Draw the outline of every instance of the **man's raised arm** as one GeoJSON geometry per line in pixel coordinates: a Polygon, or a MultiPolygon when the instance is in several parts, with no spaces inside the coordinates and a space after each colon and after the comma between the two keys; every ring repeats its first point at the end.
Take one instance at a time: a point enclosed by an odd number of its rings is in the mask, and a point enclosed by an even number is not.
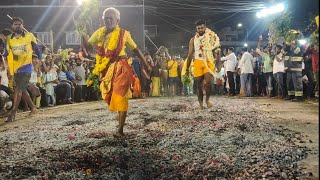
{"type": "Polygon", "coordinates": [[[134,54],[141,60],[139,61],[143,61],[142,62],[145,67],[147,67],[148,71],[151,71],[152,69],[148,63],[147,62],[144,56],[140,50],[139,48],[134,48],[136,49],[133,49],[134,54]]]}

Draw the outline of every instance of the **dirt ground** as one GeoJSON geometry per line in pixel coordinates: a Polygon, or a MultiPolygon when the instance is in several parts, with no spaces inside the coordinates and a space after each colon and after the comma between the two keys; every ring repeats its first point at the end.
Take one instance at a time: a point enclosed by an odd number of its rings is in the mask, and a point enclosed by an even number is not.
{"type": "Polygon", "coordinates": [[[277,99],[259,98],[259,99],[254,100],[264,107],[262,110],[270,114],[271,118],[267,120],[280,126],[284,126],[293,131],[300,132],[304,135],[301,139],[299,138],[294,141],[297,145],[305,146],[311,150],[306,159],[301,161],[300,165],[304,167],[308,171],[313,173],[313,177],[304,177],[301,179],[319,179],[319,101],[308,101],[301,103],[295,103],[281,100],[277,99]]]}
{"type": "MultiPolygon", "coordinates": [[[[92,132],[102,131],[107,134],[112,134],[116,125],[115,119],[115,115],[107,112],[107,106],[102,102],[88,102],[83,103],[73,104],[41,109],[37,115],[29,118],[28,113],[19,113],[15,122],[9,123],[5,123],[2,117],[0,121],[0,140],[6,143],[9,135],[17,133],[17,134],[30,133],[37,134],[37,129],[40,128],[39,131],[40,140],[47,140],[49,145],[40,145],[47,148],[50,145],[54,147],[54,143],[60,143],[57,141],[53,141],[51,136],[48,140],[49,136],[43,133],[48,121],[57,120],[57,123],[50,122],[49,125],[60,125],[56,127],[51,127],[50,134],[54,131],[66,131],[63,136],[74,132],[78,133],[77,138],[81,136],[82,129],[87,132],[82,136],[85,137],[92,132]],[[91,120],[96,122],[93,126],[75,126],[82,123],[90,123],[91,120]],[[75,127],[70,128],[66,123],[74,123],[75,127]],[[107,117],[107,124],[102,119],[107,117]],[[64,121],[60,124],[59,120],[64,121]],[[86,116],[91,116],[91,119],[86,116]],[[7,139],[5,141],[4,135],[7,139]]],[[[218,106],[223,104],[223,102],[245,104],[255,104],[256,108],[262,112],[267,114],[265,121],[283,129],[288,129],[294,132],[298,132],[303,135],[292,140],[296,145],[310,149],[307,158],[298,163],[309,173],[299,179],[319,179],[319,173],[319,106],[319,102],[309,101],[301,103],[296,103],[277,99],[261,98],[239,98],[237,97],[231,98],[219,96],[212,97],[212,102],[218,102],[218,106]]],[[[152,132],[154,127],[160,128],[163,131],[169,131],[170,127],[159,119],[151,119],[146,116],[156,117],[160,116],[154,109],[162,109],[166,110],[165,103],[172,105],[179,104],[176,106],[170,106],[170,112],[178,113],[181,107],[185,111],[190,111],[197,112],[197,102],[195,97],[175,97],[174,99],[170,98],[152,98],[146,99],[130,100],[129,104],[135,104],[129,113],[127,125],[125,131],[132,133],[152,132]],[[139,110],[140,116],[135,115],[135,110],[139,110]],[[142,111],[151,112],[148,115],[141,113],[142,111]],[[144,121],[136,120],[143,117],[144,121]],[[141,122],[145,127],[143,128],[140,127],[141,122]],[[159,104],[154,104],[155,101],[159,101],[159,104]]],[[[222,112],[215,104],[210,112],[217,113],[222,112]]],[[[0,151],[0,158],[2,154],[5,152],[0,151]]],[[[0,168],[3,163],[0,159],[0,168]]],[[[180,113],[177,117],[183,117],[180,113]]],[[[180,127],[176,124],[175,128],[180,127]]],[[[101,136],[109,136],[105,134],[101,136]]],[[[59,139],[59,135],[55,135],[59,139]]],[[[68,138],[76,138],[68,136],[68,138]]]]}

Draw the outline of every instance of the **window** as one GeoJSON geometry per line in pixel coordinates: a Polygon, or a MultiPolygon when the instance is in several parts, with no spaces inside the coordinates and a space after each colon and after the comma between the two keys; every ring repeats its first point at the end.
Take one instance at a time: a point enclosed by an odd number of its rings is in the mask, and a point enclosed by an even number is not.
{"type": "Polygon", "coordinates": [[[75,32],[66,32],[66,45],[80,45],[81,43],[81,38],[79,34],[75,32]]]}
{"type": "Polygon", "coordinates": [[[50,45],[51,44],[52,38],[50,36],[50,32],[35,32],[37,39],[41,41],[42,43],[46,45],[50,45]]]}

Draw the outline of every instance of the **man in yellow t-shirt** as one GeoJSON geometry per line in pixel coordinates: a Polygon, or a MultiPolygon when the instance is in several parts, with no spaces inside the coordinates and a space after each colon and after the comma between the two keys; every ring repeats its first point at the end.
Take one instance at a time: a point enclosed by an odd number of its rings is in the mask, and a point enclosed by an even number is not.
{"type": "Polygon", "coordinates": [[[13,33],[7,37],[6,54],[7,57],[11,53],[13,58],[8,58],[8,62],[10,73],[14,75],[14,105],[11,113],[5,121],[8,122],[15,120],[15,116],[22,97],[25,102],[26,102],[31,110],[30,116],[36,113],[36,107],[33,103],[27,91],[27,89],[31,75],[33,67],[32,62],[32,55],[34,50],[40,60],[42,56],[39,48],[38,48],[36,39],[32,33],[26,32],[23,29],[23,20],[18,17],[14,17],[11,22],[13,33]]]}
{"type": "Polygon", "coordinates": [[[176,57],[172,58],[174,59],[168,61],[167,69],[169,70],[168,82],[169,86],[169,91],[170,91],[169,95],[172,96],[176,95],[176,91],[179,80],[178,73],[178,63],[176,57]]]}

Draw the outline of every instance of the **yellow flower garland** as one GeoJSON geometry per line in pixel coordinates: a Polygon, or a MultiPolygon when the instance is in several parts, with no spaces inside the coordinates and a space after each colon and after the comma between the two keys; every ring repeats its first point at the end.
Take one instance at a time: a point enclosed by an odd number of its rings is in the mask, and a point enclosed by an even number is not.
{"type": "MultiPolygon", "coordinates": [[[[207,62],[209,60],[213,62],[211,63],[215,64],[216,59],[215,58],[213,55],[213,50],[218,51],[220,51],[220,42],[219,38],[216,33],[215,33],[208,28],[207,28],[203,36],[204,36],[204,38],[203,42],[198,43],[203,45],[203,51],[202,49],[204,59],[207,60],[207,61],[203,61],[207,70],[208,70],[210,74],[212,74],[215,78],[216,74],[216,71],[214,70],[212,71],[208,66],[207,62]]],[[[195,41],[200,41],[198,32],[195,37],[195,41]]]]}
{"type": "MultiPolygon", "coordinates": [[[[115,50],[117,46],[119,38],[120,32],[120,28],[117,26],[111,34],[112,35],[108,35],[105,40],[103,46],[104,48],[107,47],[107,50],[115,50]]],[[[96,57],[96,62],[95,67],[93,71],[93,75],[94,74],[99,76],[101,72],[105,69],[108,64],[110,60],[110,58],[104,57],[97,54],[96,57]]],[[[102,33],[105,33],[106,28],[104,31],[100,31],[100,33],[99,37],[103,37],[102,33]]]]}
{"type": "MultiPolygon", "coordinates": [[[[107,47],[107,50],[115,50],[118,44],[119,39],[120,35],[120,28],[117,26],[112,33],[106,36],[105,34],[107,29],[106,28],[102,28],[98,33],[98,37],[105,38],[103,42],[98,45],[100,45],[104,48],[104,52],[108,52],[106,50],[107,47]]],[[[110,61],[110,58],[103,56],[101,56],[97,54],[96,57],[96,62],[95,67],[92,72],[93,75],[99,76],[101,73],[107,66],[110,61]]],[[[94,81],[92,79],[88,78],[86,82],[87,86],[91,86],[92,85],[94,81]]]]}

